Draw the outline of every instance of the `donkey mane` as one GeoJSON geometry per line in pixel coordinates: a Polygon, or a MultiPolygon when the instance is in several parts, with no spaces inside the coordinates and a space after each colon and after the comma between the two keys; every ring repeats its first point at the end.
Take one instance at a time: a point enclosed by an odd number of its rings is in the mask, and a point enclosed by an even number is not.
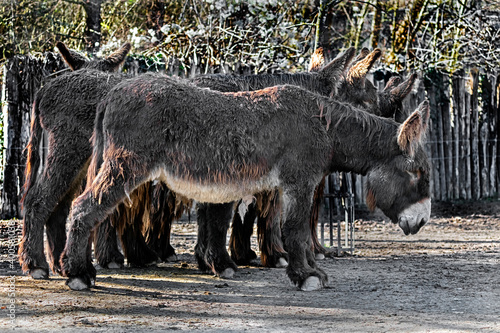
{"type": "Polygon", "coordinates": [[[324,84],[316,79],[319,73],[307,72],[302,72],[298,73],[265,74],[246,75],[238,76],[234,75],[230,76],[221,74],[206,75],[195,78],[193,82],[198,86],[204,86],[205,83],[213,85],[213,81],[217,81],[222,85],[218,91],[225,92],[248,91],[252,91],[274,86],[281,85],[285,82],[288,84],[293,85],[300,86],[308,90],[316,92],[322,92],[324,84]]]}

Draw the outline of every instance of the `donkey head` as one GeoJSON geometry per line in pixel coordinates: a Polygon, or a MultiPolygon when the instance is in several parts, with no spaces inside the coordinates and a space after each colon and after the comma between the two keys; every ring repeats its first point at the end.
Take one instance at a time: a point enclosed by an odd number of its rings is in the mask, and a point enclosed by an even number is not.
{"type": "Polygon", "coordinates": [[[90,68],[99,70],[107,72],[110,72],[118,70],[119,66],[124,62],[127,55],[131,48],[131,44],[126,43],[122,46],[116,51],[110,55],[104,58],[89,59],[80,53],[73,50],[68,49],[65,44],[61,42],[57,42],[56,46],[65,61],[69,66],[73,70],[77,70],[83,68],[90,68]]]}
{"type": "Polygon", "coordinates": [[[344,75],[339,90],[339,99],[347,101],[357,106],[367,108],[378,104],[378,97],[377,90],[375,87],[366,77],[368,73],[375,63],[380,57],[382,53],[380,49],[376,49],[371,52],[366,48],[363,48],[344,75]]]}
{"type": "Polygon", "coordinates": [[[397,138],[396,156],[392,155],[392,159],[370,170],[367,175],[367,204],[371,210],[378,206],[394,223],[398,223],[406,235],[416,233],[429,220],[431,208],[430,189],[430,165],[422,144],[423,139],[427,130],[429,119],[429,103],[425,100],[399,127],[397,138]]]}
{"type": "Polygon", "coordinates": [[[388,81],[385,88],[379,95],[379,108],[380,116],[388,118],[394,118],[399,123],[403,123],[407,119],[408,115],[403,108],[403,101],[405,98],[412,90],[417,78],[417,74],[414,73],[401,83],[401,77],[394,76],[388,81]]]}
{"type": "MultiPolygon", "coordinates": [[[[322,68],[316,71],[320,81],[322,82],[322,90],[324,90],[319,93],[325,96],[334,96],[338,94],[338,87],[341,81],[342,75],[348,66],[354,56],[355,50],[353,47],[351,47],[339,55],[322,68]]],[[[315,66],[313,70],[316,70],[317,66],[315,66]]]]}

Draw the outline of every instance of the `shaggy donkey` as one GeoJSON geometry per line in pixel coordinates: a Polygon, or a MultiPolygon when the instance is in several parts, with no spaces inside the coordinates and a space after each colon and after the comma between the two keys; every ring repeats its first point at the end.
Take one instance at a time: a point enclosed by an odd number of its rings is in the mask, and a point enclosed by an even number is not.
{"type": "MultiPolygon", "coordinates": [[[[77,71],[55,79],[50,82],[39,91],[32,111],[32,129],[28,153],[24,207],[24,216],[23,237],[19,253],[23,270],[35,278],[48,278],[48,266],[43,254],[43,224],[47,225],[50,264],[54,272],[59,272],[59,254],[64,246],[65,236],[65,222],[71,201],[77,192],[86,172],[87,161],[91,153],[90,138],[98,102],[112,87],[126,78],[122,75],[92,71],[88,72],[77,71]],[[37,178],[37,171],[40,164],[38,149],[42,128],[49,132],[49,156],[41,176],[37,178]]],[[[140,234],[142,217],[148,196],[140,195],[136,192],[131,196],[134,202],[135,212],[122,205],[118,209],[119,213],[112,214],[117,224],[121,226],[122,237],[126,239],[124,249],[129,261],[140,266],[144,263],[156,261],[158,256],[145,245],[143,237],[135,237],[140,234]]],[[[82,67],[95,68],[101,71],[117,68],[124,59],[131,46],[127,45],[112,55],[102,60],[88,60],[59,43],[58,48],[65,59],[74,71],[82,67]]],[[[114,230],[109,223],[100,224],[95,249],[96,258],[102,266],[123,263],[123,256],[118,249],[114,230]]],[[[332,66],[326,66],[323,70],[308,78],[307,82],[324,80],[325,84],[332,84],[340,71],[338,62],[332,62],[332,66]]],[[[148,229],[147,234],[148,239],[159,251],[163,259],[175,253],[169,243],[165,243],[165,237],[156,245],[157,240],[148,229]]],[[[169,199],[168,212],[162,215],[171,215],[166,219],[171,221],[173,213],[178,215],[182,214],[182,206],[171,191],[166,194],[169,199]]],[[[150,191],[146,186],[141,192],[146,193],[150,191]]],[[[162,229],[168,233],[170,227],[162,229]]]]}
{"type": "Polygon", "coordinates": [[[351,106],[294,86],[279,86],[251,92],[219,93],[166,77],[146,74],[120,83],[108,93],[98,109],[93,140],[94,149],[88,175],[92,176],[84,192],[74,201],[71,211],[68,239],[61,258],[61,265],[69,287],[78,290],[89,288],[96,275],[88,249],[88,239],[93,228],[103,220],[140,185],[154,179],[159,179],[175,192],[198,201],[224,205],[242,198],[251,200],[254,193],[278,188],[283,198],[284,238],[290,261],[287,270],[288,276],[301,290],[315,290],[325,285],[328,276],[316,265],[312,250],[308,223],[314,189],[324,175],[336,171],[353,171],[368,176],[368,203],[378,207],[394,222],[415,234],[430,218],[429,162],[421,142],[428,125],[429,107],[426,101],[402,124],[372,115],[351,106]]]}
{"type": "MultiPolygon", "coordinates": [[[[249,205],[243,220],[237,212],[233,216],[232,231],[230,242],[231,257],[237,264],[247,264],[257,256],[250,246],[250,241],[254,222],[257,217],[259,247],[261,251],[261,262],[265,267],[286,266],[285,254],[282,246],[279,213],[279,202],[276,191],[257,193],[255,202],[249,205]]],[[[370,112],[387,117],[394,117],[402,112],[402,101],[410,91],[417,75],[411,75],[409,79],[398,85],[396,79],[389,82],[384,90],[379,93],[370,81],[366,80],[366,75],[381,54],[379,48],[370,53],[367,49],[363,49],[347,71],[341,76],[340,87],[336,96],[340,99],[350,102],[356,106],[367,108],[370,112]]],[[[225,260],[215,259],[214,251],[207,251],[207,242],[212,241],[213,237],[208,239],[205,224],[213,225],[213,221],[209,221],[211,217],[217,219],[218,215],[223,214],[218,209],[225,210],[222,206],[207,204],[198,204],[198,213],[199,233],[196,254],[201,269],[208,270],[212,269],[219,276],[221,271],[231,275],[231,271],[226,271],[227,268],[236,268],[225,260]],[[203,262],[212,262],[216,265],[205,266],[203,262]],[[204,258],[205,252],[209,252],[210,258],[204,258]]],[[[193,79],[196,85],[226,92],[234,92],[261,89],[267,86],[291,81],[282,79],[278,76],[255,75],[237,76],[209,75],[193,79]]],[[[320,187],[316,191],[311,220],[311,227],[312,239],[316,253],[326,252],[317,240],[316,230],[319,207],[322,199],[320,187]]],[[[314,61],[311,70],[316,71],[321,71],[322,57],[317,56],[323,53],[319,50],[313,56],[314,61]]],[[[222,230],[219,240],[219,247],[225,246],[225,234],[222,230]]],[[[301,86],[312,89],[302,83],[301,86]]],[[[323,95],[327,92],[319,90],[323,95]]],[[[218,247],[214,245],[209,248],[218,247]]]]}
{"type": "MultiPolygon", "coordinates": [[[[53,272],[60,272],[59,259],[66,240],[66,231],[65,224],[72,200],[80,189],[86,169],[82,170],[82,166],[86,165],[91,153],[91,146],[89,142],[93,128],[96,105],[103,97],[105,93],[121,79],[104,73],[114,71],[122,64],[131,46],[126,44],[106,58],[89,60],[78,53],[68,49],[60,41],[56,46],[72,70],[87,68],[102,72],[94,75],[105,77],[96,85],[75,86],[77,76],[65,75],[53,79],[38,91],[31,114],[31,131],[25,173],[24,195],[22,200],[23,208],[23,232],[19,250],[19,259],[23,270],[35,278],[48,278],[48,265],[44,255],[43,230],[45,224],[48,243],[48,255],[53,272]],[[42,130],[47,131],[49,140],[48,156],[40,174],[38,170],[42,161],[39,152],[42,130]]],[[[123,257],[119,252],[114,254],[118,259],[123,261],[123,257]]]]}

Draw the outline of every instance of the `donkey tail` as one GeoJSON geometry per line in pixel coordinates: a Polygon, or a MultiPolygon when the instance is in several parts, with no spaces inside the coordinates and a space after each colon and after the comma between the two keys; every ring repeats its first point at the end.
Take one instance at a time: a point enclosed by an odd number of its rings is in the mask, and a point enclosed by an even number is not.
{"type": "Polygon", "coordinates": [[[102,103],[98,106],[95,120],[94,129],[91,140],[93,147],[93,151],[91,161],[88,168],[87,175],[87,185],[90,186],[96,177],[101,166],[103,162],[104,143],[103,120],[105,113],[106,108],[105,103],[102,103]]]}
{"type": "Polygon", "coordinates": [[[27,155],[26,166],[24,172],[25,181],[23,187],[23,194],[21,200],[21,205],[23,206],[28,193],[35,183],[37,178],[39,168],[41,163],[40,148],[40,144],[42,137],[42,129],[40,117],[39,104],[42,94],[39,92],[36,97],[32,107],[31,113],[30,136],[28,144],[26,147],[27,155]]]}

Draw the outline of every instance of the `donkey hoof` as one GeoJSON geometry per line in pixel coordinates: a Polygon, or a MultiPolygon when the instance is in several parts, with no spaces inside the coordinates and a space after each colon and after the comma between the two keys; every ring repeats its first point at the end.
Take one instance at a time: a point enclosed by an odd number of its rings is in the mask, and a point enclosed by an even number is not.
{"type": "Polygon", "coordinates": [[[234,274],[235,274],[235,270],[231,268],[226,268],[219,276],[222,278],[230,279],[233,278],[234,274]]]}
{"type": "Polygon", "coordinates": [[[121,267],[123,266],[118,263],[113,261],[107,264],[107,266],[108,269],[118,269],[123,268],[121,267]]]}
{"type": "Polygon", "coordinates": [[[176,254],[173,254],[169,256],[164,260],[167,262],[174,262],[178,261],[178,258],[176,254]]]}
{"type": "Polygon", "coordinates": [[[322,253],[316,253],[315,255],[315,259],[318,260],[323,260],[325,259],[325,255],[322,253]]]}
{"type": "Polygon", "coordinates": [[[312,291],[321,289],[323,286],[320,279],[318,277],[314,276],[310,276],[305,280],[300,288],[303,291],[312,291]]]}
{"type": "Polygon", "coordinates": [[[44,269],[40,268],[36,268],[32,270],[29,275],[34,279],[48,279],[49,277],[48,271],[44,269]]]}
{"type": "Polygon", "coordinates": [[[276,264],[276,267],[279,268],[284,268],[288,267],[288,262],[283,258],[281,256],[276,264]]]}
{"type": "Polygon", "coordinates": [[[87,290],[89,289],[89,285],[86,284],[81,278],[75,277],[73,278],[69,278],[67,282],[66,283],[71,290],[79,291],[83,290],[87,290]]]}

